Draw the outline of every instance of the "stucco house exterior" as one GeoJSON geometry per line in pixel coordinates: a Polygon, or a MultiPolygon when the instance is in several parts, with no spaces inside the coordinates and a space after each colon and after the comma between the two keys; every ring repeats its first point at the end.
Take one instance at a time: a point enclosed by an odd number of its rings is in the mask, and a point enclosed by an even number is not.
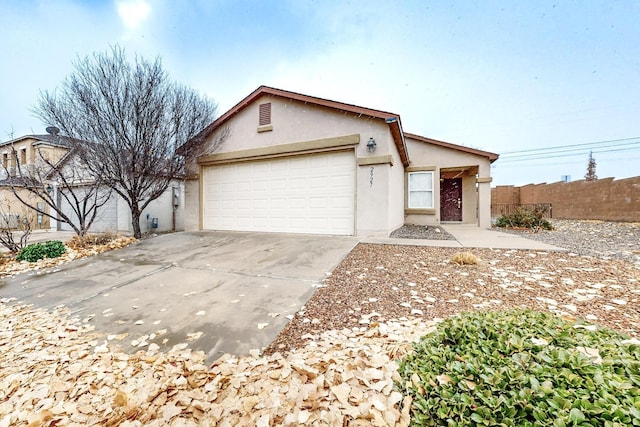
{"type": "Polygon", "coordinates": [[[458,222],[490,228],[490,164],[498,158],[496,154],[427,138],[404,132],[399,114],[342,103],[265,86],[261,86],[221,116],[179,149],[186,161],[185,204],[185,230],[234,230],[366,236],[386,236],[404,223],[435,225],[445,222],[458,222]]]}
{"type": "MultiPolygon", "coordinates": [[[[75,175],[80,177],[74,186],[76,194],[81,194],[83,190],[82,167],[79,159],[70,152],[66,137],[54,134],[44,135],[28,135],[0,143],[0,154],[2,161],[0,172],[0,214],[8,218],[0,218],[8,224],[13,224],[15,215],[18,214],[24,217],[27,209],[14,195],[8,178],[19,178],[20,172],[17,167],[18,162],[23,173],[27,174],[34,167],[44,167],[40,154],[64,171],[65,176],[75,175]]],[[[176,179],[168,189],[157,199],[151,202],[143,212],[141,219],[141,232],[183,230],[184,194],[183,181],[176,179]]],[[[133,231],[130,209],[125,200],[113,191],[108,201],[100,208],[89,232],[120,232],[129,233],[133,231]]],[[[33,211],[28,216],[33,228],[67,231],[73,231],[72,226],[33,211]]],[[[62,195],[63,188],[53,176],[45,181],[58,207],[69,217],[75,217],[72,208],[62,195]]],[[[51,212],[51,208],[42,200],[38,200],[30,193],[17,187],[22,197],[47,212],[51,212]]],[[[48,176],[45,170],[41,175],[48,176]]]]}
{"type": "MultiPolygon", "coordinates": [[[[44,135],[26,135],[0,143],[0,155],[2,164],[0,168],[0,214],[7,216],[24,215],[25,207],[17,200],[10,187],[8,180],[12,178],[19,178],[21,173],[27,173],[38,164],[39,154],[55,163],[59,161],[66,153],[68,149],[65,139],[49,134],[44,135]]],[[[37,214],[34,211],[33,215],[29,215],[33,229],[49,229],[52,223],[47,215],[37,214]]],[[[26,190],[17,189],[23,198],[49,212],[49,208],[43,200],[38,199],[26,190]]],[[[10,223],[9,218],[2,218],[6,223],[10,223]]]]}

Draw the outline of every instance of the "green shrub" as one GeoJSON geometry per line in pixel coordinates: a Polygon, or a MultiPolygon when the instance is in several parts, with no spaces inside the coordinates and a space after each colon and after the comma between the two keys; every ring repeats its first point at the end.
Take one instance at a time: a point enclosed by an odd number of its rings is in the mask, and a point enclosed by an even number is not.
{"type": "Polygon", "coordinates": [[[64,245],[61,241],[49,241],[42,243],[33,243],[23,248],[18,254],[16,258],[17,261],[23,261],[34,262],[44,258],[57,258],[66,252],[66,249],[64,245]]]}
{"type": "Polygon", "coordinates": [[[501,215],[496,221],[496,226],[501,228],[508,227],[529,228],[535,231],[539,231],[541,229],[552,230],[553,228],[550,222],[543,217],[548,213],[549,209],[548,206],[539,204],[532,209],[518,207],[514,213],[507,215],[501,215]]]}
{"type": "Polygon", "coordinates": [[[552,315],[523,310],[503,312],[478,312],[451,318],[441,323],[433,334],[423,337],[400,363],[399,371],[402,379],[398,386],[404,393],[412,396],[412,426],[473,426],[477,425],[524,426],[623,426],[640,425],[640,345],[623,341],[628,337],[606,329],[591,330],[579,323],[573,324],[552,315]]]}

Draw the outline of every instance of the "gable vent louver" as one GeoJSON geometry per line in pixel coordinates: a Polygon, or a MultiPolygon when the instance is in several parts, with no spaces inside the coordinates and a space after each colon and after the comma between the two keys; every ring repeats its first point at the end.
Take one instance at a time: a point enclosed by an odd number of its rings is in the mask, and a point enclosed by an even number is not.
{"type": "Polygon", "coordinates": [[[259,126],[263,126],[271,124],[271,103],[265,103],[259,105],[259,126]]]}

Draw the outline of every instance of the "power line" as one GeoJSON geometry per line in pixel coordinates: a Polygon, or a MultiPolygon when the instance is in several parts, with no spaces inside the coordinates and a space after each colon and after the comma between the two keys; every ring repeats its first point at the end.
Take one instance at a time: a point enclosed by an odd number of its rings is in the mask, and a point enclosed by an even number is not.
{"type": "Polygon", "coordinates": [[[635,146],[640,146],[640,141],[635,142],[623,142],[615,144],[611,144],[606,146],[586,148],[577,148],[557,149],[553,151],[542,151],[533,153],[533,152],[526,154],[507,156],[505,157],[501,155],[501,159],[506,160],[524,159],[533,157],[542,156],[555,156],[561,153],[569,153],[582,154],[586,151],[599,152],[604,152],[603,148],[625,147],[631,149],[635,149],[635,146]]]}
{"type": "MultiPolygon", "coordinates": [[[[520,157],[512,157],[504,159],[501,156],[496,163],[502,164],[507,163],[524,162],[536,160],[550,160],[560,158],[582,156],[585,154],[582,150],[579,152],[572,152],[558,151],[554,153],[542,153],[530,154],[520,157]]],[[[595,154],[612,152],[631,151],[640,150],[640,141],[632,146],[615,146],[603,147],[600,150],[596,149],[590,150],[595,154]]]]}
{"type": "Polygon", "coordinates": [[[508,152],[504,152],[500,155],[506,156],[513,155],[511,154],[519,155],[523,153],[527,153],[540,151],[544,152],[575,147],[574,149],[579,149],[577,147],[588,148],[592,148],[604,144],[608,145],[614,143],[630,143],[624,141],[639,141],[640,137],[631,137],[633,138],[628,138],[609,140],[600,141],[588,143],[574,144],[565,145],[559,146],[547,147],[532,149],[512,151],[508,152]]]}
{"type": "MultiPolygon", "coordinates": [[[[539,158],[541,159],[536,159],[529,164],[515,164],[518,162],[514,162],[505,164],[497,164],[497,162],[491,165],[492,169],[512,169],[516,168],[520,169],[525,168],[539,168],[542,166],[535,161],[540,160],[549,160],[546,158],[539,158]]],[[[556,162],[552,163],[546,162],[544,164],[545,167],[554,166],[581,165],[586,163],[582,160],[575,160],[573,161],[568,161],[556,162]]],[[[639,159],[640,161],[640,157],[620,157],[616,158],[606,159],[607,162],[618,161],[629,161],[639,159]]],[[[598,165],[601,166],[606,163],[602,161],[598,161],[598,165]]]]}

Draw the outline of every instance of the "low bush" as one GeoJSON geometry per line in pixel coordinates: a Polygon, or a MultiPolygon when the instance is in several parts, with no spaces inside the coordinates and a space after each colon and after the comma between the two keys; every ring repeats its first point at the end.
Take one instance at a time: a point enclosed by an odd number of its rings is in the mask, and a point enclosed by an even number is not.
{"type": "Polygon", "coordinates": [[[640,426],[640,346],[614,331],[566,321],[552,315],[524,310],[514,310],[505,312],[477,312],[451,318],[441,323],[433,334],[423,337],[400,363],[399,371],[402,379],[397,386],[413,398],[411,409],[412,426],[474,426],[478,425],[523,426],[640,426]]]}
{"type": "Polygon", "coordinates": [[[452,256],[451,261],[460,265],[474,265],[478,264],[478,258],[473,254],[469,252],[459,252],[455,254],[452,256]]]}
{"type": "Polygon", "coordinates": [[[105,245],[109,243],[119,237],[116,233],[109,232],[105,232],[105,233],[87,234],[83,236],[75,236],[67,242],[67,246],[73,249],[84,249],[99,245],[105,245]]]}
{"type": "Polygon", "coordinates": [[[61,241],[49,241],[42,243],[34,243],[26,246],[19,252],[16,258],[17,261],[21,261],[34,262],[44,258],[57,258],[66,252],[66,249],[64,245],[61,241]]]}
{"type": "Polygon", "coordinates": [[[537,205],[532,209],[518,207],[514,213],[507,215],[501,215],[496,221],[496,227],[503,227],[529,228],[536,232],[542,229],[551,230],[553,229],[552,224],[544,217],[548,212],[549,208],[544,205],[537,205]]]}

